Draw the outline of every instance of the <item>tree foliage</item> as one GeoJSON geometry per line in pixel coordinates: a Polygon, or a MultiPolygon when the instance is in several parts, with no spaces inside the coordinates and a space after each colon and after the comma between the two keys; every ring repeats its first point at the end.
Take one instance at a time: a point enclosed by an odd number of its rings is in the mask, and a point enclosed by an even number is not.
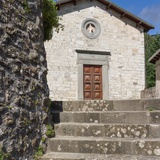
{"type": "Polygon", "coordinates": [[[160,48],[160,36],[159,34],[152,36],[151,36],[147,34],[145,36],[145,49],[146,55],[145,59],[146,65],[146,88],[152,87],[155,86],[155,65],[148,62],[149,58],[160,48]]]}
{"type": "Polygon", "coordinates": [[[61,27],[60,26],[59,22],[59,18],[57,14],[57,11],[55,2],[52,0],[43,0],[43,18],[44,34],[44,41],[49,40],[52,38],[53,30],[54,27],[57,28],[61,27]]]}

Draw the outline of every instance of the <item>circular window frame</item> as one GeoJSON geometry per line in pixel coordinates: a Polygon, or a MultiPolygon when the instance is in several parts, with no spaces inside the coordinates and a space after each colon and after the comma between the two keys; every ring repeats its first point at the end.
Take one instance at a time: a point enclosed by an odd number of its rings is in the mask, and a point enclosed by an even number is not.
{"type": "Polygon", "coordinates": [[[82,23],[81,29],[83,34],[88,38],[90,39],[94,39],[98,37],[100,35],[101,31],[101,27],[98,21],[92,18],[89,18],[85,19],[82,23]],[[94,34],[90,34],[87,30],[87,26],[90,24],[93,25],[95,28],[95,33],[94,34]]]}

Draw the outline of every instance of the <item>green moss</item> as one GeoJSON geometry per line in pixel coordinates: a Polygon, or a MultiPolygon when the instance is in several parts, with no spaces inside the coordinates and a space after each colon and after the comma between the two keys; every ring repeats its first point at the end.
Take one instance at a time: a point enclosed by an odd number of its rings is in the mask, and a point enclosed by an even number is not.
{"type": "Polygon", "coordinates": [[[8,106],[8,109],[10,109],[14,108],[14,106],[8,106]]]}
{"type": "Polygon", "coordinates": [[[42,96],[41,92],[38,92],[38,97],[40,98],[42,96]]]}
{"type": "Polygon", "coordinates": [[[22,119],[22,123],[26,126],[27,126],[32,122],[28,119],[23,117],[22,119]]]}
{"type": "Polygon", "coordinates": [[[2,149],[1,147],[0,150],[0,160],[8,160],[10,156],[10,154],[9,153],[5,153],[2,149]]]}
{"type": "Polygon", "coordinates": [[[39,101],[37,100],[35,100],[35,105],[38,106],[39,105],[39,101]]]}
{"type": "Polygon", "coordinates": [[[50,99],[49,98],[48,105],[50,109],[52,105],[52,100],[50,99]]]}
{"type": "Polygon", "coordinates": [[[44,112],[49,113],[50,108],[51,110],[52,103],[51,99],[48,99],[47,103],[44,107],[43,105],[43,108],[42,108],[44,112]]]}
{"type": "Polygon", "coordinates": [[[23,8],[27,14],[28,13],[31,12],[31,8],[30,10],[28,2],[27,0],[23,0],[22,4],[23,8]]]}

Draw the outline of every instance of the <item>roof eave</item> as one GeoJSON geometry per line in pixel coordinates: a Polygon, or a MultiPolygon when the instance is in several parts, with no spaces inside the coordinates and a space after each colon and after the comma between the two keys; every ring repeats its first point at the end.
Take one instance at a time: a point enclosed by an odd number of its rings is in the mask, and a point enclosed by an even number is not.
{"type": "Polygon", "coordinates": [[[109,6],[108,9],[110,8],[116,11],[122,15],[123,17],[127,17],[127,18],[131,19],[137,23],[137,26],[140,25],[144,27],[144,31],[147,32],[151,29],[154,29],[154,26],[150,24],[144,20],[138,17],[122,8],[118,6],[112,2],[110,2],[106,0],[97,0],[104,4],[105,4],[109,6]]]}

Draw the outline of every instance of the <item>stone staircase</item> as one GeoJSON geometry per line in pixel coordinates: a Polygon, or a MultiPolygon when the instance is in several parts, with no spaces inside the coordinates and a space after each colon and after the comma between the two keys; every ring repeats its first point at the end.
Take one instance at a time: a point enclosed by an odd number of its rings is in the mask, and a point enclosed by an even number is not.
{"type": "Polygon", "coordinates": [[[48,140],[48,148],[47,153],[40,160],[160,160],[160,99],[156,99],[154,100],[140,100],[106,101],[87,101],[59,102],[53,102],[53,108],[52,112],[55,131],[55,137],[48,140]]]}

